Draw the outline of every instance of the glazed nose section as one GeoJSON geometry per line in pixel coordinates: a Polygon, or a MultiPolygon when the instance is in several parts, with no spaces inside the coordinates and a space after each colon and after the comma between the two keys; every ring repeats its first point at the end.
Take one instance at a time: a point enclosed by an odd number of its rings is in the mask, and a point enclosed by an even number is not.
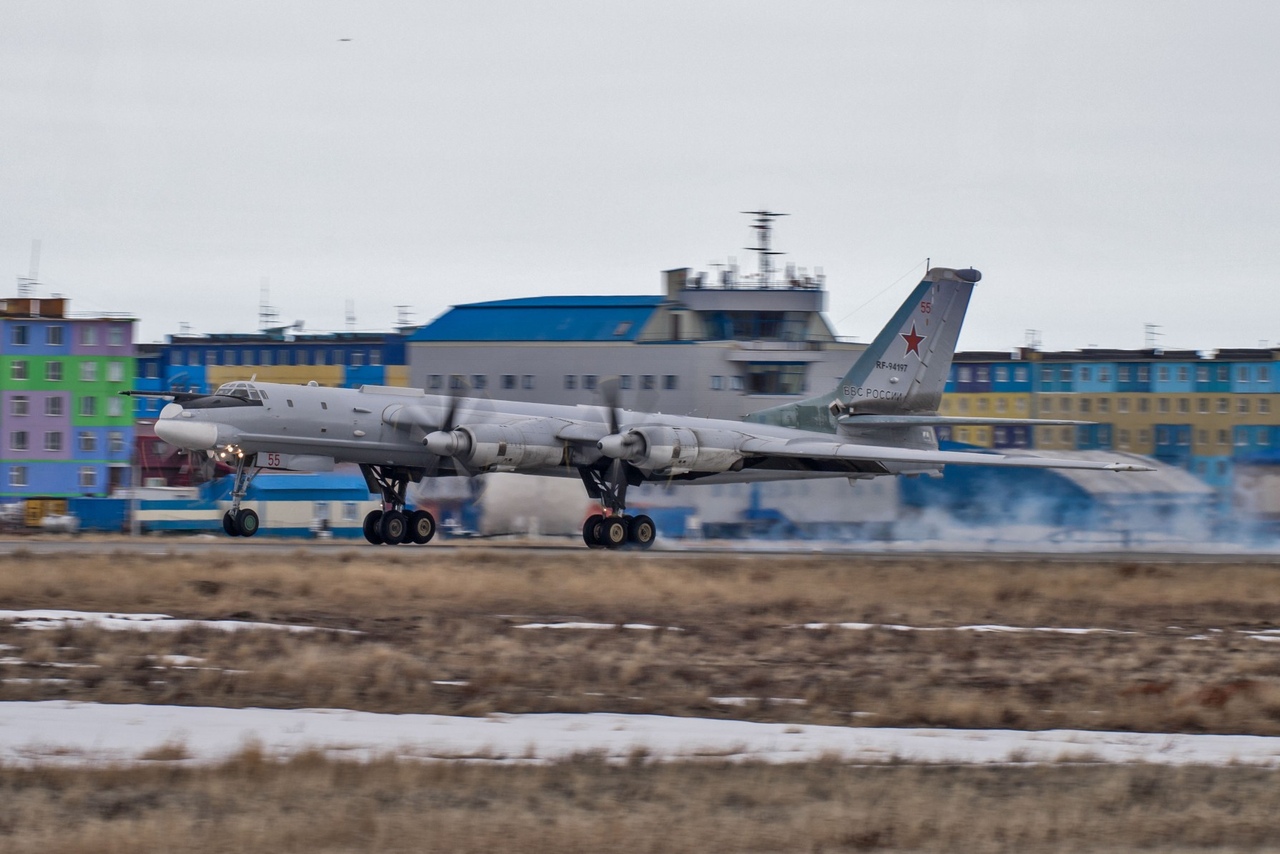
{"type": "Polygon", "coordinates": [[[156,421],[154,428],[157,437],[174,446],[192,450],[210,450],[217,447],[217,426],[209,423],[187,421],[172,417],[166,418],[162,417],[156,421]]]}

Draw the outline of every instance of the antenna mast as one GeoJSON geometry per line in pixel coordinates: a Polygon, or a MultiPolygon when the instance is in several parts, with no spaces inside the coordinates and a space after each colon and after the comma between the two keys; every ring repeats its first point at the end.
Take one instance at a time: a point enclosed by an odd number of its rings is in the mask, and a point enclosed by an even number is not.
{"type": "Polygon", "coordinates": [[[770,256],[787,254],[783,252],[771,250],[771,229],[773,220],[790,214],[774,212],[766,210],[744,211],[740,213],[756,217],[752,227],[757,233],[757,245],[746,249],[758,252],[758,286],[762,288],[768,288],[773,286],[773,273],[774,267],[770,256]]]}
{"type": "Polygon", "coordinates": [[[258,317],[259,323],[259,330],[262,331],[277,326],[279,321],[279,313],[277,308],[269,304],[269,280],[265,277],[261,280],[260,291],[260,300],[258,317]]]}
{"type": "Polygon", "coordinates": [[[32,244],[28,277],[18,277],[18,297],[34,297],[36,288],[38,284],[38,274],[41,250],[41,240],[33,239],[32,244]]]}

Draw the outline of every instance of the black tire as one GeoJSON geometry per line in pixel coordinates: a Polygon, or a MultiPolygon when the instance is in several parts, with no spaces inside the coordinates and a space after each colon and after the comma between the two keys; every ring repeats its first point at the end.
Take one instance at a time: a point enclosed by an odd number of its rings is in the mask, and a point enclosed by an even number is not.
{"type": "Polygon", "coordinates": [[[252,537],[258,532],[260,523],[258,515],[253,509],[242,509],[237,518],[236,522],[242,537],[252,537]]]}
{"type": "Polygon", "coordinates": [[[624,519],[618,516],[614,516],[603,520],[600,537],[606,547],[610,549],[619,549],[627,542],[628,534],[628,527],[624,519]]]}
{"type": "Polygon", "coordinates": [[[645,550],[651,548],[656,538],[656,526],[652,519],[646,515],[640,515],[633,518],[628,525],[628,541],[638,549],[645,550]]]}
{"type": "Polygon", "coordinates": [[[366,540],[373,545],[383,545],[384,541],[381,534],[380,524],[383,516],[383,511],[379,510],[372,510],[366,516],[363,522],[363,533],[366,540]]]}
{"type": "Polygon", "coordinates": [[[228,536],[237,537],[241,535],[235,516],[232,511],[228,511],[223,515],[222,524],[224,531],[228,536]]]}
{"type": "Polygon", "coordinates": [[[594,514],[585,521],[583,528],[583,539],[585,543],[589,548],[595,549],[604,548],[602,533],[604,518],[601,514],[594,514]]]}
{"type": "Polygon", "coordinates": [[[436,521],[430,512],[423,510],[418,510],[409,515],[408,528],[411,541],[415,544],[422,545],[428,543],[434,536],[436,532],[436,521]]]}
{"type": "Polygon", "coordinates": [[[403,512],[392,510],[383,514],[379,528],[380,533],[385,543],[389,545],[398,545],[408,541],[408,518],[403,512]]]}

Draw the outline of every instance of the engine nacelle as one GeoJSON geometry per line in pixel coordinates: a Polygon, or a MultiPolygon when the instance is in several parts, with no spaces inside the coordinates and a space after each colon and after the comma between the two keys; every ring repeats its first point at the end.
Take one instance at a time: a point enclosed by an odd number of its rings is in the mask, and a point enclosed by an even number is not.
{"type": "Polygon", "coordinates": [[[737,443],[733,434],[723,431],[695,431],[689,427],[635,427],[621,434],[606,437],[599,444],[600,450],[608,456],[624,459],[646,473],[679,474],[694,472],[719,472],[734,470],[741,465],[741,458],[736,449],[737,443]]]}
{"type": "Polygon", "coordinates": [[[543,435],[539,432],[529,436],[516,425],[478,425],[470,427],[461,427],[454,431],[465,435],[467,448],[461,449],[458,458],[471,468],[485,470],[528,470],[559,466],[564,461],[564,447],[552,434],[543,435]]]}

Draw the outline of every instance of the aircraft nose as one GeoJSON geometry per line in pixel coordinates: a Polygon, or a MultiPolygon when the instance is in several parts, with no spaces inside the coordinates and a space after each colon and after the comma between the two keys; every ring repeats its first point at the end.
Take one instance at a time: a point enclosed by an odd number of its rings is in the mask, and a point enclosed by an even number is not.
{"type": "Polygon", "coordinates": [[[218,429],[214,424],[181,420],[172,417],[157,420],[154,427],[157,437],[174,446],[192,450],[210,450],[217,447],[218,429]]]}

